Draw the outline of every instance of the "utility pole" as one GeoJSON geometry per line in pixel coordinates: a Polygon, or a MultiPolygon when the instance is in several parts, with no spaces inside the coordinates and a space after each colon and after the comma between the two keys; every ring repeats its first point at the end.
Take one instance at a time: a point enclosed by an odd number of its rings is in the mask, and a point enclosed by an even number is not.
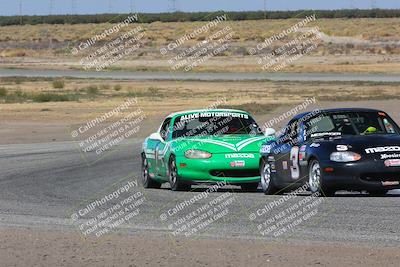
{"type": "Polygon", "coordinates": [[[350,7],[351,9],[355,9],[356,7],[355,2],[357,1],[353,0],[350,0],[350,7]]]}
{"type": "Polygon", "coordinates": [[[112,4],[112,0],[108,0],[108,13],[112,14],[110,13],[112,13],[112,8],[113,8],[112,4]]]}
{"type": "Polygon", "coordinates": [[[53,15],[54,4],[54,0],[50,0],[49,5],[49,14],[52,15],[53,15]]]}
{"type": "Polygon", "coordinates": [[[76,4],[77,6],[76,0],[71,0],[71,15],[77,14],[76,13],[76,7],[77,9],[76,4]]]}
{"type": "Polygon", "coordinates": [[[130,0],[130,13],[133,14],[134,13],[135,5],[134,0],[130,0]]]}
{"type": "Polygon", "coordinates": [[[23,24],[22,9],[22,0],[19,0],[19,10],[20,22],[21,26],[23,24]]]}
{"type": "Polygon", "coordinates": [[[177,12],[177,5],[176,0],[170,0],[171,10],[173,12],[177,12]]]}
{"type": "Polygon", "coordinates": [[[376,9],[377,7],[377,1],[375,0],[370,0],[371,5],[371,9],[376,9]]]}
{"type": "Polygon", "coordinates": [[[267,0],[263,0],[263,4],[264,16],[265,21],[267,18],[267,0]]]}

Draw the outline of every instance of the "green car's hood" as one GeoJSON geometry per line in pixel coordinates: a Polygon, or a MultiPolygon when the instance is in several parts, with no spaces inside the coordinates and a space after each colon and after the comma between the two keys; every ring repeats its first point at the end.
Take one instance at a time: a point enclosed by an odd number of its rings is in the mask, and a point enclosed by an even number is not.
{"type": "Polygon", "coordinates": [[[259,153],[261,145],[268,139],[272,139],[261,135],[239,135],[234,134],[234,135],[209,136],[197,137],[192,137],[184,138],[179,140],[175,140],[174,144],[175,148],[180,150],[179,152],[183,153],[189,149],[195,149],[207,151],[214,154],[223,153],[236,153],[240,152],[247,153],[259,153]]]}

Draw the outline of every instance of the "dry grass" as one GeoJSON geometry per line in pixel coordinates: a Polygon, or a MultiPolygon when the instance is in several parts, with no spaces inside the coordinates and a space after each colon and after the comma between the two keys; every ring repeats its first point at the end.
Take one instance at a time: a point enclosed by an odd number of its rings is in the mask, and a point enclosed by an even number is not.
{"type": "Polygon", "coordinates": [[[232,105],[222,105],[218,107],[222,108],[233,109],[244,110],[251,113],[256,115],[269,113],[270,112],[281,106],[280,104],[274,104],[268,103],[270,104],[254,102],[250,102],[248,103],[232,105]]]}
{"type": "MultiPolygon", "coordinates": [[[[366,44],[351,44],[323,42],[314,52],[282,70],[289,72],[359,72],[400,73],[399,57],[400,53],[400,47],[393,44],[400,40],[400,18],[390,18],[386,19],[321,19],[306,26],[319,26],[321,31],[331,36],[345,36],[370,42],[366,44]]],[[[72,47],[113,26],[113,24],[104,23],[102,24],[53,25],[33,25],[0,27],[0,46],[5,48],[0,50],[1,67],[63,69],[67,68],[82,69],[78,62],[81,58],[100,46],[133,28],[140,24],[122,28],[120,33],[109,36],[102,42],[81,54],[74,56],[70,52],[72,47]]],[[[295,24],[299,19],[282,20],[232,21],[222,22],[208,32],[199,35],[183,44],[180,48],[189,47],[203,40],[211,34],[229,25],[234,32],[229,48],[222,56],[214,57],[192,71],[202,72],[257,72],[262,71],[255,58],[248,55],[248,49],[267,38],[295,24]]],[[[204,22],[163,23],[157,22],[148,24],[141,24],[146,34],[143,46],[134,53],[113,65],[107,70],[156,71],[172,71],[168,62],[169,57],[160,55],[160,48],[204,25],[204,22]]],[[[274,49],[279,47],[280,43],[276,42],[274,49]]],[[[293,34],[286,42],[294,38],[293,34]]]]}
{"type": "Polygon", "coordinates": [[[0,57],[23,57],[27,56],[28,53],[27,52],[25,49],[4,49],[4,50],[0,52],[0,57]]]}
{"type": "Polygon", "coordinates": [[[79,97],[72,101],[55,103],[50,99],[48,103],[33,103],[24,99],[16,103],[4,103],[4,97],[0,97],[0,120],[21,120],[44,121],[48,122],[61,120],[66,121],[78,122],[87,120],[112,109],[119,105],[128,97],[137,97],[140,107],[150,116],[162,116],[172,112],[187,109],[204,108],[221,99],[226,99],[225,107],[237,108],[247,110],[255,114],[265,114],[280,106],[294,105],[302,102],[307,98],[315,97],[319,101],[358,101],[375,99],[382,100],[400,98],[400,84],[384,83],[352,82],[341,83],[293,82],[210,82],[188,81],[114,81],[84,80],[69,79],[65,80],[65,89],[54,89],[51,81],[30,80],[18,80],[17,84],[8,78],[7,80],[0,80],[0,88],[4,88],[9,95],[18,91],[25,94],[45,95],[50,94],[59,94],[79,97]],[[98,88],[96,94],[92,97],[87,88],[98,88]],[[113,90],[117,85],[121,89],[118,91],[113,90]]]}
{"type": "MultiPolygon", "coordinates": [[[[54,25],[48,25],[44,24],[40,25],[10,26],[0,27],[0,42],[5,41],[30,42],[50,41],[54,43],[66,41],[81,41],[86,40],[96,33],[100,33],[106,29],[111,28],[114,24],[105,23],[101,24],[54,25]]],[[[385,18],[373,19],[369,18],[367,19],[320,19],[315,22],[309,24],[309,26],[319,26],[323,32],[335,36],[344,36],[361,37],[365,39],[382,38],[399,38],[400,26],[400,18],[385,18]]],[[[288,19],[286,20],[269,20],[265,21],[261,20],[251,21],[231,21],[223,22],[213,30],[214,32],[228,25],[232,27],[236,34],[235,41],[261,41],[265,38],[269,37],[285,29],[299,21],[298,19],[288,19]]],[[[149,39],[155,44],[166,44],[176,39],[182,35],[190,32],[194,29],[202,26],[205,22],[173,22],[167,23],[156,22],[149,24],[136,24],[143,26],[149,39]]],[[[203,40],[206,34],[201,34],[191,41],[203,40]]],[[[126,32],[130,29],[126,28],[120,32],[126,32]]]]}

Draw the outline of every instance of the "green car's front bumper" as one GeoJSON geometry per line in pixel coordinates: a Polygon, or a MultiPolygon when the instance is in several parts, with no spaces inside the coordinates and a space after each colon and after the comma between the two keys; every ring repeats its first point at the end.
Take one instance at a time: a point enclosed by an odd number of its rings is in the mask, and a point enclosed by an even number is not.
{"type": "Polygon", "coordinates": [[[259,153],[245,153],[248,155],[250,154],[254,157],[248,158],[227,158],[226,154],[213,154],[211,158],[207,159],[189,159],[184,156],[176,158],[178,174],[182,181],[190,181],[194,183],[211,183],[219,181],[224,181],[231,184],[254,183],[260,182],[259,163],[260,158],[259,153]]]}

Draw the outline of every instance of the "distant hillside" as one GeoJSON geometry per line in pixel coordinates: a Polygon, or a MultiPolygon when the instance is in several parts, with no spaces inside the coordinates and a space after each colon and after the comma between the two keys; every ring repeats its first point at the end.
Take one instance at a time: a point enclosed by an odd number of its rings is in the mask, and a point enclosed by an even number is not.
{"type": "MultiPolygon", "coordinates": [[[[227,14],[229,19],[234,21],[243,20],[258,20],[265,19],[265,15],[269,19],[278,19],[301,18],[316,13],[318,18],[387,18],[400,17],[400,9],[376,9],[360,10],[343,9],[339,10],[309,10],[287,11],[269,11],[265,13],[261,11],[227,12],[222,11],[214,12],[193,12],[189,13],[185,12],[165,13],[139,13],[139,22],[144,23],[149,23],[158,21],[165,22],[203,21],[207,21],[213,19],[218,15],[223,14],[227,14]]],[[[116,23],[123,21],[129,14],[98,14],[96,15],[60,15],[38,16],[0,16],[0,26],[15,25],[23,25],[28,24],[32,25],[41,24],[76,24],[99,23],[103,23],[107,22],[116,23]]]]}

